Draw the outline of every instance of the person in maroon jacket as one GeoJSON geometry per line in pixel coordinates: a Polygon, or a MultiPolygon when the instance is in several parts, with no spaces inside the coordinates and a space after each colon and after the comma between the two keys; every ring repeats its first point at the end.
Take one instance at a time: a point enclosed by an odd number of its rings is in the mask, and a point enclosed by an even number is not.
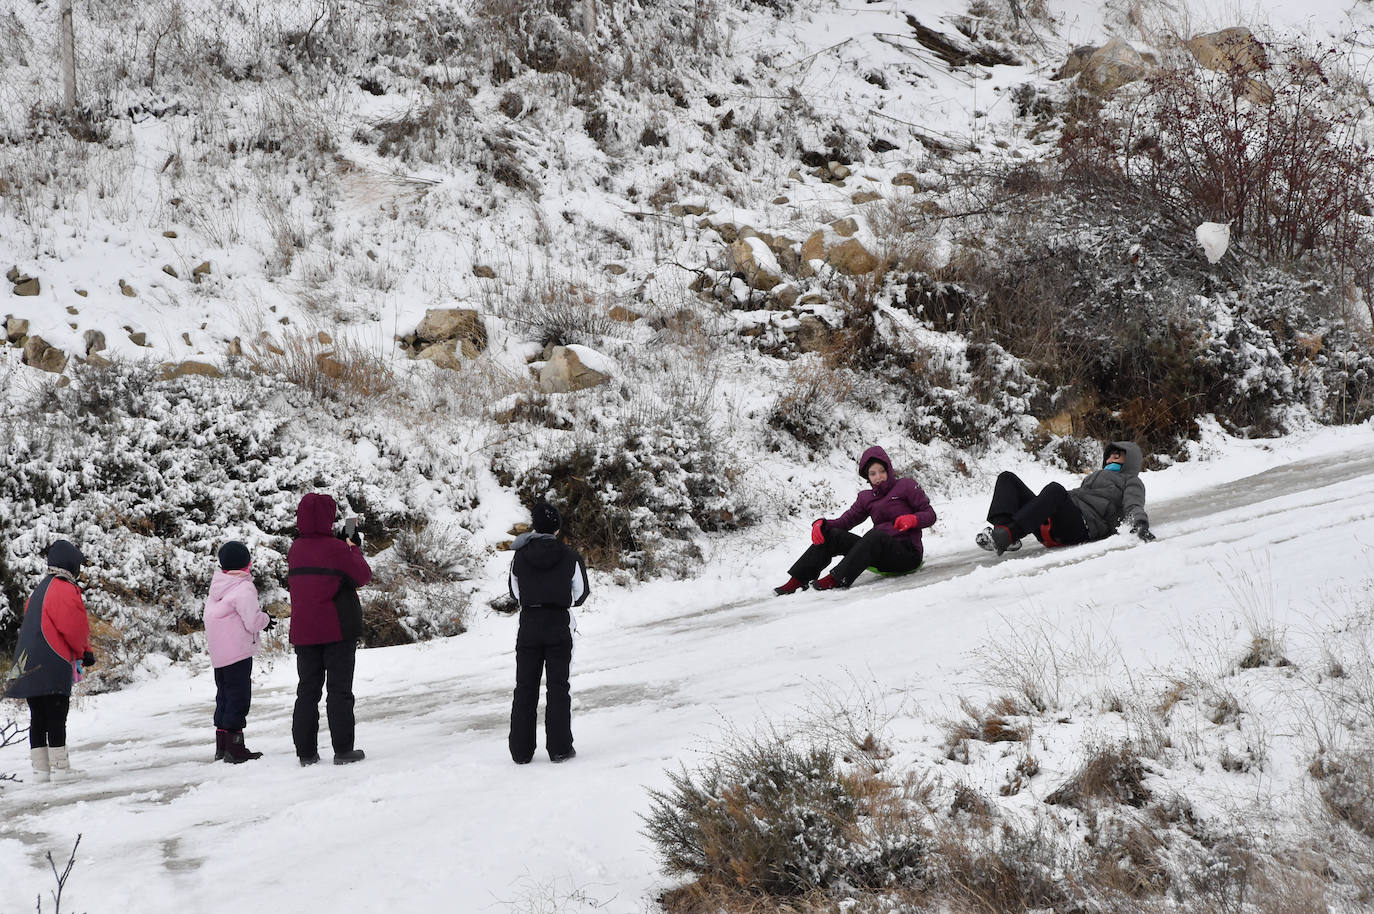
{"type": "Polygon", "coordinates": [[[70,768],[66,729],[72,687],[83,669],[96,664],[90,648],[88,615],[77,582],[83,558],[76,545],[59,539],[47,550],[48,571],[26,603],[13,666],[8,674],[11,681],[6,697],[26,699],[29,707],[31,760],[35,781],[62,780],[79,774],[70,768]]]}
{"type": "Polygon", "coordinates": [[[293,743],[301,766],[318,763],[319,700],[327,689],[326,712],[336,765],[363,760],[364,752],[355,747],[354,695],[352,691],[357,642],[361,634],[362,615],[356,589],[369,583],[373,574],[361,550],[361,538],[355,533],[351,542],[335,536],[336,502],[330,496],[312,492],[301,499],[297,512],[298,535],[288,551],[288,579],[291,607],[289,639],[297,654],[298,687],[292,722],[293,743]]]}
{"type": "Polygon", "coordinates": [[[923,561],[921,530],[934,524],[937,517],[921,487],[912,479],[893,475],[890,459],[881,447],[873,446],[865,450],[858,463],[859,474],[869,482],[870,489],[859,493],[853,505],[835,520],[819,519],[812,524],[812,544],[789,571],[789,581],[774,590],[779,595],[788,595],[808,586],[821,590],[848,587],[869,566],[885,574],[903,574],[917,570],[923,561]],[[848,531],[868,518],[872,520],[873,528],[861,537],[848,531]],[[837,556],[844,556],[832,572],[817,580],[816,576],[837,556]]]}

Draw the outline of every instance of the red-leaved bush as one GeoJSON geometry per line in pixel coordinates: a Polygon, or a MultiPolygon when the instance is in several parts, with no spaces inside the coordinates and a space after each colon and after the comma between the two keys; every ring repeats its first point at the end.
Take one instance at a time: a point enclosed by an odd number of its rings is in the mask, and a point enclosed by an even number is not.
{"type": "Polygon", "coordinates": [[[1190,58],[1157,69],[1063,133],[1060,146],[1067,171],[1123,183],[1163,201],[1179,221],[1192,226],[1204,221],[1230,224],[1232,239],[1250,253],[1273,262],[1292,262],[1316,255],[1350,278],[1362,283],[1361,262],[1367,259],[1368,230],[1362,217],[1374,175],[1374,157],[1360,141],[1357,128],[1362,107],[1367,104],[1341,70],[1344,58],[1339,50],[1267,45],[1262,59],[1230,60],[1218,70],[1201,69],[1190,58]]]}

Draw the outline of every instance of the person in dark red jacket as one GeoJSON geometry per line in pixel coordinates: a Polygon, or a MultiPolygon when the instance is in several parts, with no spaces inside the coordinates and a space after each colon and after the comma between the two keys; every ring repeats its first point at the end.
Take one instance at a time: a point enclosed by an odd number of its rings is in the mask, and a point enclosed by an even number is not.
{"type": "Polygon", "coordinates": [[[352,690],[357,642],[361,634],[362,615],[356,589],[370,582],[372,575],[356,533],[351,543],[333,535],[337,505],[330,496],[311,492],[303,497],[297,509],[298,535],[288,551],[288,580],[291,606],[290,641],[297,654],[298,687],[292,722],[292,736],[301,766],[318,763],[319,700],[327,689],[326,712],[336,765],[363,760],[364,752],[355,747],[354,695],[352,690]]]}
{"type": "Polygon", "coordinates": [[[96,664],[90,648],[89,620],[80,589],[76,584],[83,558],[76,545],[60,539],[47,550],[48,571],[26,603],[6,697],[26,699],[29,707],[31,760],[36,782],[45,782],[54,777],[61,780],[78,774],[70,768],[66,729],[72,687],[83,669],[96,664]]]}
{"type": "Polygon", "coordinates": [[[937,516],[921,487],[912,479],[893,475],[890,459],[881,447],[873,446],[865,450],[858,463],[860,476],[868,480],[871,489],[859,493],[853,505],[835,520],[819,519],[812,524],[812,544],[789,571],[789,581],[774,590],[779,595],[788,595],[808,586],[821,590],[848,587],[865,569],[872,567],[885,574],[903,574],[917,570],[923,561],[921,530],[934,524],[937,516]],[[861,537],[848,531],[868,518],[872,520],[873,528],[861,537]],[[816,576],[837,556],[844,556],[832,572],[817,580],[816,576]]]}

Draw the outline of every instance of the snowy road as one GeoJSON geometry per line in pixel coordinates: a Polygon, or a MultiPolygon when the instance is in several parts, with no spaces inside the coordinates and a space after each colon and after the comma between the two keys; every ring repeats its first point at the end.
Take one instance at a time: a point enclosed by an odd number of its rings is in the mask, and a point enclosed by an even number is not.
{"type": "MultiPolygon", "coordinates": [[[[268,901],[283,910],[370,911],[427,907],[452,911],[646,911],[663,884],[637,815],[646,808],[645,787],[664,784],[663,769],[687,764],[726,727],[793,715],[816,702],[816,690],[864,681],[877,693],[933,709],[950,706],[977,675],[969,650],[1007,625],[1086,629],[1116,645],[1130,669],[1144,674],[1190,655],[1206,637],[1241,642],[1234,621],[1239,612],[1269,611],[1280,625],[1307,625],[1327,611],[1331,589],[1373,578],[1374,454],[1347,435],[1340,453],[1291,447],[1292,461],[1213,486],[1200,471],[1150,473],[1150,510],[1160,541],[1146,546],[1124,537],[1050,553],[1033,545],[1001,561],[968,546],[982,507],[972,498],[940,507],[944,532],[931,540],[927,568],[909,579],[865,579],[843,595],[804,593],[784,600],[763,594],[788,557],[783,547],[710,568],[701,581],[595,594],[595,609],[583,614],[573,679],[578,759],[567,765],[513,766],[505,752],[514,620],[492,615],[476,619],[473,632],[448,641],[363,652],[358,659],[359,743],[370,755],[360,766],[297,768],[288,737],[294,673],[287,657],[268,662],[258,673],[247,741],[267,757],[244,766],[211,765],[213,684],[207,671],[176,667],[120,693],[80,701],[70,724],[73,761],[89,774],[77,784],[8,786],[0,794],[0,913],[33,909],[35,896],[51,888],[42,854],[64,858],[78,832],[85,836],[63,907],[102,912],[219,912],[268,901]],[[729,601],[740,580],[758,596],[729,601]],[[1237,606],[1237,587],[1254,595],[1254,606],[1237,606]]],[[[23,746],[0,751],[0,769],[26,769],[23,746]]],[[[1226,476],[1224,459],[1210,475],[1226,476]]]]}

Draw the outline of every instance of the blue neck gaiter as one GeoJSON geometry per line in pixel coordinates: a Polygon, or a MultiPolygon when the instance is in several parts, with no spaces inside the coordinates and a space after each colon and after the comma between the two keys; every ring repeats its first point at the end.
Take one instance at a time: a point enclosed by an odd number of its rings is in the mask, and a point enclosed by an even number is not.
{"type": "Polygon", "coordinates": [[[1104,469],[1116,472],[1120,472],[1122,468],[1121,464],[1116,462],[1112,462],[1105,465],[1104,469]]]}

